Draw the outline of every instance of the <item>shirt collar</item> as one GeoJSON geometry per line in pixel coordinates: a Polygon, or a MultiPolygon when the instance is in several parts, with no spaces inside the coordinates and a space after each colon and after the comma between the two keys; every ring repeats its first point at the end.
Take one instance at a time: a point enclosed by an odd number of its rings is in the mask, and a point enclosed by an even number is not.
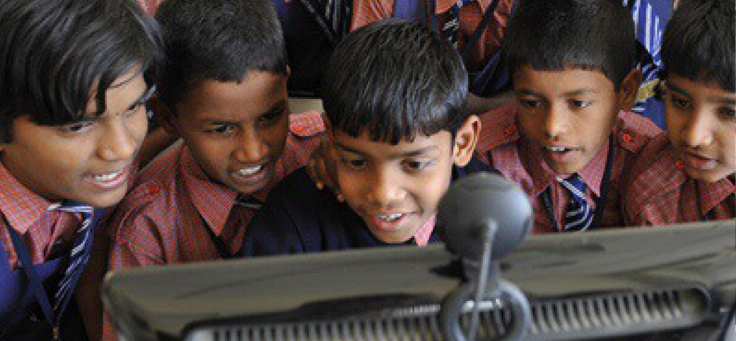
{"type": "MultiPolygon", "coordinates": [[[[563,178],[570,175],[558,175],[547,165],[538,149],[531,147],[531,143],[527,142],[520,143],[520,154],[525,167],[529,171],[530,178],[534,179],[533,197],[538,196],[550,186],[557,182],[558,176],[563,178]]],[[[592,160],[590,161],[581,169],[577,173],[586,185],[596,196],[600,196],[601,187],[603,174],[604,174],[608,157],[608,152],[611,147],[609,140],[592,160]]]]}
{"type": "Polygon", "coordinates": [[[25,234],[31,226],[37,225],[40,218],[54,203],[45,199],[32,191],[23,185],[0,163],[0,188],[3,188],[0,192],[0,210],[7,219],[12,228],[13,228],[21,234],[25,234]]]}
{"type": "Polygon", "coordinates": [[[222,185],[213,182],[209,179],[200,165],[196,162],[188,148],[184,145],[181,167],[185,187],[188,195],[200,215],[212,231],[218,236],[222,233],[230,212],[235,203],[238,193],[234,190],[222,185]]]}
{"type": "Polygon", "coordinates": [[[736,186],[728,177],[715,182],[706,182],[699,180],[697,180],[698,195],[701,203],[702,214],[705,214],[720,204],[730,195],[736,194],[736,186]]]}
{"type": "Polygon", "coordinates": [[[428,219],[424,223],[415,233],[413,237],[415,242],[419,246],[426,246],[428,243],[434,229],[436,221],[436,213],[428,219]]]}
{"type": "MultiPolygon", "coordinates": [[[[435,14],[439,15],[440,14],[448,11],[458,0],[437,0],[435,7],[435,14]]],[[[472,2],[478,3],[481,8],[483,14],[490,4],[490,0],[476,0],[472,2]]]]}
{"type": "MultiPolygon", "coordinates": [[[[184,149],[182,157],[182,172],[187,193],[198,212],[213,232],[218,236],[222,233],[229,216],[239,194],[238,192],[226,186],[211,181],[199,164],[192,155],[188,147],[183,146],[184,149]]],[[[275,166],[275,173],[271,181],[262,189],[250,195],[264,203],[270,191],[280,179],[284,176],[285,168],[282,162],[277,162],[275,166]]]]}

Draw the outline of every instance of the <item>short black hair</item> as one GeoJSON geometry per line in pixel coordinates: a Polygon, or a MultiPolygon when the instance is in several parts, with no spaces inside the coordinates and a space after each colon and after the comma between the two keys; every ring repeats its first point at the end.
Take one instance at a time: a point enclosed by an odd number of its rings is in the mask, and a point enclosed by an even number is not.
{"type": "Polygon", "coordinates": [[[92,91],[96,89],[96,115],[102,115],[106,109],[105,94],[117,79],[139,67],[150,83],[162,55],[162,43],[158,27],[154,20],[144,14],[135,0],[3,0],[0,10],[0,142],[11,142],[12,123],[19,117],[28,116],[31,122],[39,125],[52,126],[73,123],[82,120],[85,116],[92,91]]]}
{"type": "Polygon", "coordinates": [[[323,76],[321,95],[327,118],[333,129],[357,137],[367,130],[372,140],[397,144],[403,139],[412,141],[418,132],[428,137],[445,129],[454,135],[467,118],[467,74],[460,57],[451,45],[424,25],[399,19],[386,19],[362,27],[347,36],[338,46],[331,57],[323,76]]]}
{"type": "Polygon", "coordinates": [[[681,0],[678,7],[669,21],[666,27],[661,48],[661,54],[664,66],[664,78],[668,73],[675,74],[697,82],[714,83],[727,91],[735,91],[735,62],[734,47],[736,43],[736,6],[733,0],[681,0]]]}
{"type": "Polygon", "coordinates": [[[156,17],[162,28],[166,49],[166,59],[158,86],[159,97],[172,108],[194,88],[205,81],[212,80],[223,82],[232,81],[240,82],[247,77],[248,71],[257,70],[287,75],[285,44],[281,26],[272,3],[268,0],[166,0],[157,10],[156,17]]]}
{"type": "Polygon", "coordinates": [[[635,66],[635,27],[630,11],[617,0],[523,0],[518,11],[509,24],[505,37],[504,50],[507,55],[512,71],[526,63],[536,70],[563,70],[570,67],[601,71],[614,85],[616,92],[625,78],[635,66]]]}

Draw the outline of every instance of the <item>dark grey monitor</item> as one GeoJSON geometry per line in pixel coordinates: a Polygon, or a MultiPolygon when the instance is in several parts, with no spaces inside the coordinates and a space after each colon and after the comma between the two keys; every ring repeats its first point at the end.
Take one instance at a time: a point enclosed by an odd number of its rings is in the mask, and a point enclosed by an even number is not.
{"type": "MultiPolygon", "coordinates": [[[[424,248],[410,247],[379,248],[145,268],[117,272],[107,277],[103,291],[105,304],[123,340],[444,340],[438,320],[441,302],[461,283],[463,272],[459,260],[442,245],[432,245],[424,248]]],[[[527,340],[569,340],[590,339],[635,340],[717,340],[730,324],[729,310],[736,304],[736,225],[733,220],[651,228],[622,229],[527,237],[520,247],[509,252],[501,263],[502,277],[522,289],[530,302],[532,321],[526,336],[527,340]]],[[[513,319],[504,300],[490,300],[480,303],[481,319],[479,338],[488,339],[502,335],[513,319]]],[[[463,314],[460,324],[468,323],[463,314]]]]}

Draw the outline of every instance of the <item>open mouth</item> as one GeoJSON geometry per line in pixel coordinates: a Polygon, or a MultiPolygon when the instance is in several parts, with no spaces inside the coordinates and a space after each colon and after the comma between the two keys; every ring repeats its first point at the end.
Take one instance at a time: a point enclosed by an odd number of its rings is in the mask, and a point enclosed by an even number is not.
{"type": "Polygon", "coordinates": [[[403,217],[405,214],[400,213],[397,213],[393,214],[377,214],[376,216],[380,221],[387,222],[392,222],[397,220],[403,217]]]}
{"type": "Polygon", "coordinates": [[[92,175],[93,180],[100,182],[108,182],[113,180],[122,174],[125,170],[120,170],[120,171],[109,173],[104,174],[92,175]]]}
{"type": "Polygon", "coordinates": [[[237,174],[243,176],[250,176],[257,173],[262,170],[264,166],[262,163],[261,165],[250,167],[243,168],[236,171],[237,174]]]}

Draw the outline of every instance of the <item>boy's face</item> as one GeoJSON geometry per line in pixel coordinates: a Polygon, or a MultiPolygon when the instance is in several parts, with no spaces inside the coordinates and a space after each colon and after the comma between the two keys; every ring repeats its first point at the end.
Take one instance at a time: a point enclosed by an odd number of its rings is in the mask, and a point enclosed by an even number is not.
{"type": "Polygon", "coordinates": [[[620,109],[627,107],[625,85],[630,86],[627,82],[635,82],[636,77],[630,74],[620,92],[616,92],[613,84],[602,72],[575,68],[567,68],[562,71],[536,71],[528,65],[522,65],[514,73],[514,85],[518,103],[520,128],[533,147],[538,149],[549,167],[558,174],[569,174],[577,172],[596,156],[608,140],[620,109]]]}
{"type": "Polygon", "coordinates": [[[245,194],[250,194],[264,188],[274,176],[276,162],[282,153],[289,127],[289,111],[287,103],[286,77],[275,73],[251,70],[242,82],[222,82],[211,80],[205,81],[190,91],[184,99],[176,105],[176,115],[168,115],[169,126],[182,137],[196,159],[210,179],[245,194]]]}
{"type": "Polygon", "coordinates": [[[685,171],[693,178],[710,182],[718,181],[736,172],[736,93],[727,91],[714,84],[709,85],[691,81],[683,77],[672,74],[667,79],[665,95],[666,105],[666,120],[670,139],[683,165],[685,171]]]}
{"type": "Polygon", "coordinates": [[[453,163],[463,167],[470,160],[480,126],[475,115],[470,120],[472,124],[466,123],[467,127],[461,128],[454,142],[451,133],[443,131],[430,136],[419,135],[411,142],[403,140],[395,146],[385,142],[373,141],[366,132],[355,138],[337,130],[332,136],[332,156],[336,164],[337,179],[344,198],[353,210],[363,219],[373,235],[383,242],[394,244],[406,242],[414,236],[419,227],[435,213],[438,203],[450,185],[453,163]]]}
{"type": "Polygon", "coordinates": [[[90,95],[91,100],[87,108],[88,118],[81,122],[58,126],[42,126],[31,122],[28,116],[19,117],[13,124],[11,142],[0,144],[0,159],[5,167],[26,187],[48,200],[57,201],[68,199],[79,201],[98,207],[107,207],[115,204],[123,198],[131,179],[130,168],[147,132],[148,124],[144,98],[147,88],[143,77],[136,71],[119,77],[106,93],[107,112],[95,118],[96,107],[95,94],[90,95]]]}

